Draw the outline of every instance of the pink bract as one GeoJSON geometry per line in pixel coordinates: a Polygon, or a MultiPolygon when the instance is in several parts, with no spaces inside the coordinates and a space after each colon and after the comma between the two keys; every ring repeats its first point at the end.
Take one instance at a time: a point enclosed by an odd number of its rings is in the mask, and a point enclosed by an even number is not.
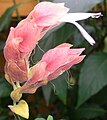
{"type": "Polygon", "coordinates": [[[59,5],[57,2],[57,4],[49,2],[43,2],[39,3],[39,4],[35,6],[34,10],[31,12],[27,18],[28,19],[33,19],[38,26],[51,26],[57,24],[58,20],[68,12],[70,10],[67,8],[63,6],[65,5],[60,3],[59,5]]]}
{"type": "Polygon", "coordinates": [[[70,49],[70,45],[71,46],[73,45],[66,43],[64,43],[58,46],[53,49],[52,49],[45,53],[39,63],[36,63],[38,64],[32,67],[30,72],[33,73],[33,74],[30,80],[28,80],[29,85],[30,84],[34,84],[40,81],[46,80],[50,80],[55,78],[57,77],[67,70],[75,64],[79,63],[80,62],[84,59],[85,56],[84,55],[80,56],[80,55],[84,50],[84,48],[80,49],[70,49]]]}
{"type": "Polygon", "coordinates": [[[44,54],[42,58],[37,64],[30,68],[29,73],[29,79],[24,85],[21,89],[22,93],[34,93],[37,89],[39,87],[44,85],[48,83],[48,81],[52,80],[56,78],[62,74],[64,72],[70,68],[74,65],[79,63],[84,59],[85,55],[80,55],[84,50],[84,48],[76,49],[71,49],[69,48],[73,45],[66,43],[64,43],[56,47],[55,48],[48,51],[44,54]]]}
{"type": "Polygon", "coordinates": [[[82,26],[77,23],[77,21],[89,18],[90,17],[94,18],[98,18],[102,14],[100,13],[66,13],[70,10],[66,6],[65,8],[64,3],[41,2],[40,2],[39,4],[35,6],[35,7],[24,20],[20,21],[18,25],[15,28],[11,27],[9,35],[7,39],[6,44],[4,48],[4,56],[6,60],[5,71],[7,80],[11,83],[11,81],[14,82],[18,82],[22,83],[25,82],[25,83],[21,88],[22,92],[32,93],[39,87],[43,85],[47,84],[48,81],[54,79],[60,75],[74,65],[79,63],[83,60],[85,56],[80,54],[84,51],[84,48],[74,49],[70,49],[71,46],[72,48],[72,45],[68,43],[64,43],[46,52],[41,59],[37,64],[31,67],[30,68],[29,62],[29,58],[31,54],[33,49],[35,48],[39,41],[48,31],[64,22],[68,22],[74,24],[80,31],[86,40],[92,45],[95,43],[94,39],[84,30],[82,26]]]}

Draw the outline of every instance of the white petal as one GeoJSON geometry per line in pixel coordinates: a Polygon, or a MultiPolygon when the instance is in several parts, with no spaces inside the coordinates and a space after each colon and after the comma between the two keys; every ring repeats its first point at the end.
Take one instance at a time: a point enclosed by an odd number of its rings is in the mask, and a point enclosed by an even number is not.
{"type": "Polygon", "coordinates": [[[92,45],[96,44],[95,43],[94,39],[85,31],[83,27],[76,22],[72,22],[72,24],[73,24],[78,28],[85,39],[92,45]]]}
{"type": "MultiPolygon", "coordinates": [[[[56,3],[56,6],[57,4],[60,8],[61,7],[65,8],[66,11],[66,13],[71,9],[66,7],[65,7],[65,3],[56,3]]],[[[55,3],[54,2],[54,4],[55,4],[55,3]]]]}
{"type": "Polygon", "coordinates": [[[65,3],[57,3],[57,5],[64,7],[65,3]]]}
{"type": "Polygon", "coordinates": [[[66,14],[58,21],[62,22],[66,22],[77,21],[86,19],[90,17],[95,18],[97,18],[103,15],[100,13],[68,13],[66,14]]]}

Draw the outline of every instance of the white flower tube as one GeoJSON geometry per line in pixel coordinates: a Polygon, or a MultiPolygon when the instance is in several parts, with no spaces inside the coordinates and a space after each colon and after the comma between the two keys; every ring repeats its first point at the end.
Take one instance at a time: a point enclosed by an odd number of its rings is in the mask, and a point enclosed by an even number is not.
{"type": "Polygon", "coordinates": [[[64,16],[59,20],[63,22],[65,21],[65,22],[78,21],[86,19],[90,17],[94,18],[98,18],[103,14],[99,13],[68,13],[64,15],[64,16]]]}
{"type": "Polygon", "coordinates": [[[103,15],[100,13],[68,13],[66,14],[58,21],[63,22],[68,22],[74,24],[80,31],[83,36],[91,45],[95,44],[95,42],[93,38],[87,33],[81,25],[76,22],[77,21],[83,20],[89,18],[90,17],[94,18],[98,18],[103,15]]]}
{"type": "Polygon", "coordinates": [[[94,39],[89,35],[81,25],[76,22],[72,22],[72,24],[73,24],[78,28],[85,39],[92,45],[96,44],[95,43],[94,39]]]}

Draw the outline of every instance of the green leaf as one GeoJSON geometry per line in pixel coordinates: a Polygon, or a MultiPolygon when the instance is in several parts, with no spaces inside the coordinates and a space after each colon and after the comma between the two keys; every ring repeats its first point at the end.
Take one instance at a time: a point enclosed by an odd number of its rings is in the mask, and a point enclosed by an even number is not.
{"type": "Polygon", "coordinates": [[[89,119],[87,120],[92,119],[100,116],[104,116],[106,112],[105,110],[97,105],[87,105],[89,106],[84,106],[76,110],[75,117],[75,119],[89,119]]]}
{"type": "Polygon", "coordinates": [[[48,120],[53,120],[53,118],[50,114],[47,119],[48,120]]]}
{"type": "Polygon", "coordinates": [[[49,82],[48,84],[42,87],[43,94],[47,104],[48,106],[50,98],[52,89],[52,86],[49,82]]]}
{"type": "Polygon", "coordinates": [[[59,29],[55,32],[54,31],[53,41],[54,39],[54,44],[57,45],[67,41],[68,39],[69,37],[70,39],[71,34],[72,36],[74,32],[73,27],[75,27],[71,25],[73,24],[67,24],[67,23],[59,29]]]}
{"type": "Polygon", "coordinates": [[[104,46],[103,51],[107,53],[107,35],[104,40],[104,46]]]}
{"type": "Polygon", "coordinates": [[[55,93],[60,99],[64,104],[66,104],[67,90],[67,82],[68,76],[67,78],[67,73],[65,73],[63,74],[51,82],[50,81],[47,85],[42,87],[43,92],[45,99],[47,103],[48,106],[50,98],[51,95],[51,91],[54,90],[55,93]]]}
{"type": "Polygon", "coordinates": [[[24,118],[20,116],[20,120],[26,120],[24,118]]]}
{"type": "MultiPolygon", "coordinates": [[[[4,46],[5,46],[5,42],[4,41],[0,41],[0,51],[3,50],[4,46]]],[[[1,37],[1,36],[0,35],[0,37],[1,37]]]]}
{"type": "Polygon", "coordinates": [[[6,97],[10,95],[11,90],[12,90],[10,85],[9,84],[5,79],[6,78],[2,77],[0,79],[0,97],[6,97]]]}
{"type": "Polygon", "coordinates": [[[1,117],[0,115],[0,120],[6,120],[7,118],[7,116],[6,115],[2,115],[1,117]]]}
{"type": "Polygon", "coordinates": [[[78,99],[77,106],[78,107],[82,104],[93,95],[100,91],[103,87],[107,85],[107,54],[105,53],[96,53],[92,55],[91,55],[88,57],[87,58],[84,64],[83,65],[83,66],[80,73],[79,81],[78,85],[79,85],[78,95],[78,99]]]}
{"type": "Polygon", "coordinates": [[[3,15],[1,16],[0,21],[0,31],[4,30],[5,29],[9,26],[11,16],[14,10],[15,10],[21,5],[19,4],[17,5],[15,5],[7,9],[3,15]]]}
{"type": "Polygon", "coordinates": [[[64,104],[66,104],[67,92],[67,82],[68,76],[67,78],[67,73],[66,72],[53,81],[52,82],[54,86],[53,85],[54,92],[55,90],[56,95],[58,95],[58,96],[64,104]]]}
{"type": "Polygon", "coordinates": [[[37,119],[33,119],[36,120],[47,120],[43,118],[35,118],[37,119]]]}

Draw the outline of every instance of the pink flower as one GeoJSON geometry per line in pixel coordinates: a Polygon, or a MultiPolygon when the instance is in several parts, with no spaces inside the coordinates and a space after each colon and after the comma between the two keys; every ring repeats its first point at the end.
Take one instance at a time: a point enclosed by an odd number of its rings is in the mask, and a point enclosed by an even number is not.
{"type": "MultiPolygon", "coordinates": [[[[14,62],[12,61],[6,62],[5,67],[5,74],[9,74],[8,75],[9,78],[10,79],[15,82],[20,82],[21,83],[28,80],[28,63],[27,62],[29,61],[25,61],[23,60],[24,61],[14,62]]],[[[8,80],[10,83],[12,82],[9,80],[8,80]]]]}
{"type": "Polygon", "coordinates": [[[25,58],[28,54],[32,52],[32,51],[35,47],[39,39],[40,35],[40,33],[36,25],[32,22],[24,22],[26,23],[16,26],[16,28],[11,28],[11,30],[9,34],[9,36],[7,40],[6,45],[4,49],[4,55],[7,61],[8,60],[16,60],[25,58]]]}
{"type": "Polygon", "coordinates": [[[12,26],[4,48],[4,56],[6,60],[5,71],[6,75],[5,75],[7,80],[11,83],[11,81],[16,82],[26,82],[27,85],[31,85],[31,87],[34,83],[34,87],[37,83],[39,87],[40,86],[46,84],[48,81],[57,77],[65,71],[69,69],[73,65],[78,63],[82,61],[84,57],[85,56],[80,56],[81,52],[85,49],[70,49],[71,45],[66,43],[58,46],[55,48],[50,50],[46,53],[44,55],[40,61],[34,66],[30,68],[29,67],[29,58],[32,52],[32,51],[38,43],[39,41],[47,32],[48,31],[57,26],[63,22],[68,22],[73,24],[77,27],[88,42],[89,42],[92,46],[95,42],[91,36],[83,29],[83,27],[78,24],[77,21],[89,18],[90,17],[94,18],[98,18],[102,14],[100,13],[66,13],[70,10],[66,6],[65,8],[64,3],[41,2],[40,2],[39,4],[35,6],[35,7],[27,17],[27,18],[21,21],[14,29],[12,26]]]}
{"type": "Polygon", "coordinates": [[[33,11],[30,11],[32,12],[28,15],[27,19],[34,19],[35,23],[39,26],[50,26],[54,25],[58,22],[60,21],[57,21],[69,11],[69,9],[63,6],[65,5],[62,3],[58,3],[44,2],[40,2],[40,3],[36,5],[33,11]]]}
{"type": "Polygon", "coordinates": [[[56,26],[63,22],[68,22],[74,24],[80,31],[86,40],[92,45],[95,43],[94,39],[84,30],[82,26],[77,23],[77,21],[83,20],[89,18],[89,17],[96,18],[100,17],[101,15],[101,13],[67,13],[69,10],[70,9],[66,7],[65,8],[64,3],[58,3],[44,2],[40,2],[39,4],[35,6],[34,10],[28,15],[27,20],[34,20],[34,22],[38,25],[36,26],[42,27],[40,28],[46,31],[44,32],[46,32],[56,26]]]}
{"type": "Polygon", "coordinates": [[[64,43],[58,46],[53,49],[52,49],[45,53],[40,61],[34,66],[30,68],[29,75],[29,79],[26,83],[22,88],[23,88],[22,92],[25,92],[32,93],[32,91],[33,89],[30,89],[34,87],[34,92],[33,90],[34,93],[36,89],[41,86],[47,84],[48,81],[56,78],[64,72],[74,65],[79,63],[83,60],[85,56],[84,55],[80,55],[84,50],[84,48],[76,49],[71,49],[69,48],[73,45],[66,43],[64,43]]]}
{"type": "Polygon", "coordinates": [[[6,42],[6,44],[4,48],[4,56],[6,60],[5,71],[7,71],[7,72],[13,81],[17,81],[22,82],[26,81],[28,78],[29,62],[28,62],[30,55],[32,51],[33,50],[40,39],[42,35],[42,33],[41,32],[33,21],[22,21],[14,28],[12,27],[9,34],[8,38],[6,42]]]}
{"type": "Polygon", "coordinates": [[[75,21],[77,21],[89,18],[90,17],[95,18],[99,18],[97,17],[101,16],[101,13],[66,13],[70,10],[68,9],[70,8],[64,7],[64,3],[58,3],[44,2],[40,2],[39,4],[35,6],[34,10],[31,11],[31,12],[26,19],[22,20],[16,27],[17,28],[11,28],[11,30],[8,38],[6,44],[4,51],[4,55],[6,59],[18,59],[26,57],[24,56],[29,56],[29,55],[35,47],[38,42],[46,33],[46,32],[62,23],[62,22],[66,22],[73,23],[79,29],[82,34],[86,39],[89,43],[93,45],[95,42],[91,36],[75,21]],[[8,52],[9,51],[11,52],[8,52]]]}
{"type": "Polygon", "coordinates": [[[18,81],[23,82],[27,80],[28,78],[28,69],[29,63],[28,61],[31,53],[38,41],[39,37],[39,33],[38,31],[32,22],[27,22],[23,25],[18,26],[15,28],[11,28],[11,30],[6,43],[4,50],[4,56],[6,60],[5,70],[6,70],[9,75],[10,78],[14,81],[18,81]],[[36,35],[37,32],[37,37],[36,35]]]}
{"type": "Polygon", "coordinates": [[[22,100],[20,101],[21,98],[23,93],[33,93],[40,87],[49,83],[47,82],[56,78],[72,67],[74,65],[79,63],[84,59],[85,55],[81,55],[81,54],[84,50],[84,48],[75,49],[71,49],[69,48],[73,46],[72,45],[67,43],[64,43],[46,52],[38,63],[32,67],[30,67],[29,62],[29,58],[32,52],[32,51],[38,43],[39,41],[48,31],[57,26],[63,22],[68,22],[74,24],[80,31],[86,40],[87,40],[92,46],[95,42],[91,36],[84,30],[82,26],[77,23],[77,21],[89,18],[89,17],[96,18],[102,15],[100,14],[102,13],[66,13],[70,10],[66,7],[65,8],[63,3],[62,3],[40,2],[31,12],[27,17],[27,18],[19,22],[19,23],[15,28],[11,27],[9,35],[7,39],[6,44],[4,48],[4,56],[6,60],[5,69],[5,77],[9,83],[13,86],[13,90],[10,95],[13,101],[14,105],[9,107],[14,113],[22,116],[23,117],[28,118],[29,115],[28,110],[29,112],[28,106],[26,102],[22,100]],[[26,109],[25,113],[23,113],[22,108],[26,109]],[[22,84],[20,86],[20,83],[24,83],[22,84]],[[18,104],[16,103],[19,102],[18,104]]]}

